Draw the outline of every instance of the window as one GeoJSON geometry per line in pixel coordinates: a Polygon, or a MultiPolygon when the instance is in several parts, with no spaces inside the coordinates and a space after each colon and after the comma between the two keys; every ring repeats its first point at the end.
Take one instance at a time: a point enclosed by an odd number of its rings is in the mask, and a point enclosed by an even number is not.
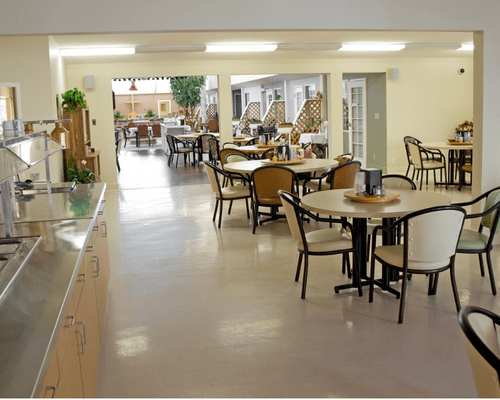
{"type": "Polygon", "coordinates": [[[249,93],[245,93],[245,107],[249,104],[250,100],[250,95],[249,93]]]}
{"type": "Polygon", "coordinates": [[[294,97],[295,109],[295,111],[296,115],[299,111],[302,105],[304,99],[303,98],[303,90],[301,86],[298,86],[293,88],[294,97]]]}
{"type": "Polygon", "coordinates": [[[311,85],[305,85],[304,89],[305,95],[305,99],[311,99],[315,97],[315,85],[313,84],[309,84],[311,85]]]}

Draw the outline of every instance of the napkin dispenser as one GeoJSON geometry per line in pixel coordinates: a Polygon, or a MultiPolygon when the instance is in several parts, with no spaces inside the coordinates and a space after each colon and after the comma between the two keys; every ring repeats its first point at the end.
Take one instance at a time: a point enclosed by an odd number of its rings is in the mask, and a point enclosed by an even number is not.
{"type": "Polygon", "coordinates": [[[365,185],[366,189],[365,189],[367,194],[371,195],[375,194],[375,192],[376,188],[381,186],[382,184],[382,170],[374,168],[368,168],[363,170],[365,173],[365,185]]]}
{"type": "Polygon", "coordinates": [[[286,159],[289,160],[291,159],[290,148],[288,144],[284,144],[282,145],[278,145],[277,147],[278,159],[281,160],[285,160],[285,155],[286,157],[286,159]]]}

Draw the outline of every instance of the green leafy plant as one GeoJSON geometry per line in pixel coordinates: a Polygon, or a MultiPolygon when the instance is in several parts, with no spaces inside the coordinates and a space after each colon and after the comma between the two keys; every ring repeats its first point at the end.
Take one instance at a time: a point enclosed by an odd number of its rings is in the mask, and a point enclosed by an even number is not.
{"type": "Polygon", "coordinates": [[[92,183],[96,182],[95,178],[95,174],[88,168],[83,169],[78,167],[72,155],[67,164],[67,176],[68,182],[74,182],[78,184],[85,183],[92,183]]]}
{"type": "Polygon", "coordinates": [[[253,122],[261,122],[261,120],[256,118],[252,118],[248,121],[253,122]]]}
{"type": "Polygon", "coordinates": [[[77,108],[86,108],[84,101],[85,94],[80,91],[76,88],[67,91],[61,95],[63,100],[61,104],[62,108],[66,107],[67,110],[73,114],[75,113],[77,108]]]}
{"type": "Polygon", "coordinates": [[[115,111],[114,114],[114,118],[117,119],[123,119],[124,117],[125,116],[121,115],[120,111],[115,111]]]}
{"type": "Polygon", "coordinates": [[[172,98],[180,107],[184,108],[186,116],[190,115],[190,112],[201,102],[201,89],[205,83],[205,76],[189,76],[187,77],[178,77],[170,79],[170,84],[172,91],[172,98]]]}
{"type": "Polygon", "coordinates": [[[145,115],[146,118],[157,117],[157,114],[153,113],[153,110],[152,109],[148,109],[146,114],[145,115]]]}
{"type": "Polygon", "coordinates": [[[284,119],[284,121],[279,124],[282,125],[289,125],[289,126],[293,125],[293,123],[288,121],[285,121],[284,119]]]}

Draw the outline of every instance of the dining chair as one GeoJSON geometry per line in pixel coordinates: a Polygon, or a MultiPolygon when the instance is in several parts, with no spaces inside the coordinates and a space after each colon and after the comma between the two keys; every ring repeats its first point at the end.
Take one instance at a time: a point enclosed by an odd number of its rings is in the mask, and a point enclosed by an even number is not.
{"type": "Polygon", "coordinates": [[[123,136],[125,140],[123,147],[126,147],[127,141],[127,140],[134,139],[135,139],[135,135],[133,135],[127,127],[122,126],[123,136]]]}
{"type": "Polygon", "coordinates": [[[457,312],[461,309],[455,277],[455,258],[459,239],[466,213],[464,209],[458,206],[438,206],[411,213],[399,219],[389,227],[379,225],[372,230],[374,238],[379,230],[386,231],[401,229],[403,233],[403,244],[376,246],[375,241],[372,242],[369,302],[373,302],[375,271],[375,261],[379,262],[384,267],[401,273],[402,280],[398,323],[403,323],[404,312],[408,278],[408,274],[428,274],[432,275],[449,269],[452,288],[457,312]]]}
{"type": "Polygon", "coordinates": [[[219,139],[218,139],[214,137],[208,139],[209,151],[209,160],[212,164],[217,165],[220,160],[220,152],[219,143],[220,143],[219,139]]]}
{"type": "Polygon", "coordinates": [[[215,137],[210,134],[200,134],[195,140],[192,147],[193,153],[193,166],[197,163],[203,162],[203,154],[210,154],[210,147],[208,141],[209,139],[215,137]]]}
{"type": "Polygon", "coordinates": [[[287,191],[279,190],[278,193],[281,199],[292,236],[296,242],[299,255],[295,277],[298,282],[301,270],[302,262],[304,258],[304,266],[301,298],[305,299],[308,274],[309,260],[309,256],[323,256],[341,254],[346,255],[353,254],[353,258],[354,272],[357,276],[358,290],[359,296],[363,295],[361,283],[359,266],[356,249],[357,249],[356,236],[353,226],[348,222],[340,219],[324,218],[315,215],[301,206],[300,198],[287,191]],[[316,230],[306,233],[303,225],[304,215],[316,221],[333,223],[338,226],[316,230]]]}
{"type": "Polygon", "coordinates": [[[270,148],[268,149],[260,155],[260,159],[271,159],[274,155],[275,148],[270,148]]]}
{"type": "Polygon", "coordinates": [[[223,142],[222,149],[233,148],[237,148],[240,146],[232,142],[225,142],[224,144],[223,142]]]}
{"type": "Polygon", "coordinates": [[[232,201],[240,199],[245,199],[246,204],[247,216],[248,220],[250,216],[248,204],[248,199],[252,200],[252,196],[249,182],[243,175],[235,173],[230,174],[214,165],[206,161],[204,162],[211,186],[216,198],[216,203],[212,221],[215,221],[216,216],[219,205],[220,205],[220,210],[218,224],[218,228],[220,228],[221,224],[223,209],[223,201],[231,201],[229,208],[228,214],[230,214],[232,205],[232,201]],[[223,187],[221,184],[220,175],[231,182],[234,177],[238,177],[244,184],[231,185],[223,187]]]}
{"type": "Polygon", "coordinates": [[[161,125],[158,123],[156,123],[152,125],[152,136],[156,138],[162,137],[161,136],[161,125]]]}
{"type": "Polygon", "coordinates": [[[459,184],[457,190],[460,191],[465,184],[465,180],[466,174],[470,174],[470,182],[472,185],[472,150],[463,150],[465,151],[460,151],[458,167],[457,166],[459,177],[459,184]]]}
{"type": "Polygon", "coordinates": [[[140,146],[140,142],[141,138],[146,137],[148,138],[148,145],[151,146],[151,138],[148,130],[148,126],[144,124],[141,124],[137,126],[137,131],[136,138],[138,146],[140,146]]]}
{"type": "Polygon", "coordinates": [[[125,140],[122,136],[121,138],[117,138],[119,139],[115,142],[116,163],[118,171],[119,173],[121,170],[121,169],[118,158],[122,149],[123,143],[124,145],[125,140]]]}
{"type": "Polygon", "coordinates": [[[457,253],[470,254],[478,254],[481,274],[481,276],[485,276],[484,264],[482,255],[486,254],[487,263],[492,292],[493,296],[497,293],[491,258],[491,251],[493,247],[494,236],[500,229],[499,220],[500,214],[498,210],[500,207],[500,185],[482,194],[472,201],[453,204],[457,206],[471,206],[480,202],[484,199],[486,199],[482,213],[468,214],[465,219],[471,219],[480,218],[478,230],[468,229],[463,229],[458,244],[457,253]]]}
{"type": "Polygon", "coordinates": [[[278,193],[279,189],[298,194],[298,180],[295,172],[291,169],[286,167],[273,165],[256,168],[250,175],[250,179],[252,191],[253,207],[253,234],[255,234],[257,225],[283,217],[277,214],[278,208],[282,206],[281,198],[278,193]],[[271,212],[267,213],[259,212],[259,207],[269,207],[271,212]],[[259,220],[259,214],[269,216],[269,218],[264,220],[259,220]]]}
{"type": "Polygon", "coordinates": [[[305,194],[314,191],[351,188],[354,188],[354,182],[356,174],[358,173],[361,167],[361,162],[357,161],[351,161],[332,168],[319,176],[309,176],[304,180],[303,187],[303,193],[305,194]]]}
{"type": "Polygon", "coordinates": [[[480,307],[472,306],[466,306],[458,313],[458,322],[465,336],[468,355],[473,374],[478,397],[485,398],[500,398],[500,345],[499,341],[500,335],[500,316],[490,311],[480,307]]]}
{"type": "Polygon", "coordinates": [[[426,173],[427,183],[428,185],[428,173],[431,169],[434,174],[434,184],[438,183],[436,177],[436,170],[440,170],[440,179],[443,183],[443,169],[445,178],[444,183],[447,190],[447,186],[446,159],[442,153],[430,152],[419,144],[411,142],[407,142],[411,159],[414,169],[412,176],[412,181],[416,171],[418,180],[420,175],[420,191],[422,188],[424,177],[424,170],[426,173]]]}
{"type": "Polygon", "coordinates": [[[183,141],[172,135],[166,135],[167,145],[168,143],[169,150],[168,167],[173,160],[174,156],[177,155],[176,167],[177,167],[180,153],[184,155],[184,164],[187,165],[187,160],[189,156],[193,149],[190,147],[188,142],[183,141]]]}

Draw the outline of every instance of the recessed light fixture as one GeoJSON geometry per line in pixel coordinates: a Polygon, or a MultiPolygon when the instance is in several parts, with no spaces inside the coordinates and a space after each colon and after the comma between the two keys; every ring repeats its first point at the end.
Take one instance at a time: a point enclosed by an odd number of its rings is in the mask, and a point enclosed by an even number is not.
{"type": "Polygon", "coordinates": [[[135,47],[98,47],[94,48],[84,47],[79,48],[66,48],[60,49],[61,56],[90,56],[113,55],[124,55],[135,54],[135,47]]]}
{"type": "Polygon", "coordinates": [[[472,43],[465,43],[467,44],[462,44],[460,48],[459,48],[456,50],[463,51],[470,51],[474,50],[474,44],[472,43]]]}
{"type": "Polygon", "coordinates": [[[349,44],[343,44],[339,51],[399,51],[405,48],[404,44],[377,43],[351,43],[349,44]]]}
{"type": "Polygon", "coordinates": [[[231,44],[222,44],[206,45],[206,52],[261,52],[272,51],[276,50],[277,46],[276,44],[269,44],[247,43],[235,43],[231,44]]]}

